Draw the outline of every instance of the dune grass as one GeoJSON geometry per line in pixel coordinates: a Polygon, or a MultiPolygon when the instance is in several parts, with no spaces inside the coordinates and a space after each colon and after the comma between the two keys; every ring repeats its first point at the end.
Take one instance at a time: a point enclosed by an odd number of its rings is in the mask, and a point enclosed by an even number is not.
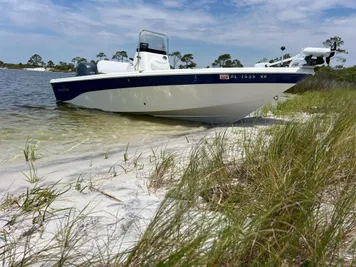
{"type": "MultiPolygon", "coordinates": [[[[45,186],[35,185],[27,189],[25,194],[13,195],[7,194],[2,200],[0,207],[1,221],[8,221],[0,230],[0,266],[117,266],[121,256],[112,257],[112,251],[120,247],[120,236],[108,226],[107,232],[107,236],[103,236],[103,233],[97,233],[101,228],[95,224],[95,215],[89,210],[87,206],[80,210],[72,208],[54,208],[52,204],[72,188],[68,185],[57,183],[45,186]]],[[[110,218],[112,225],[118,225],[121,218],[110,218]]]]}
{"type": "Polygon", "coordinates": [[[42,179],[38,176],[37,169],[34,164],[33,161],[30,161],[29,166],[29,174],[27,174],[23,173],[23,174],[25,177],[25,178],[29,183],[34,184],[40,181],[42,179]]]}
{"type": "MultiPolygon", "coordinates": [[[[73,209],[61,210],[52,208],[52,203],[69,189],[65,186],[57,190],[58,184],[39,186],[35,180],[28,179],[31,186],[25,193],[18,196],[7,195],[1,202],[0,209],[3,219],[8,221],[0,232],[0,262],[5,266],[31,266],[35,264],[45,266],[233,266],[351,266],[356,264],[356,102],[356,90],[346,89],[309,92],[278,104],[271,111],[282,116],[296,114],[296,119],[281,125],[275,125],[262,131],[254,138],[246,134],[242,140],[235,140],[242,158],[237,158],[231,148],[224,133],[218,134],[212,139],[203,138],[193,149],[179,179],[170,175],[179,159],[161,150],[160,156],[154,152],[152,173],[148,178],[148,189],[166,188],[168,193],[138,243],[126,252],[115,252],[122,239],[113,231],[102,237],[87,235],[82,226],[87,225],[95,231],[95,224],[89,223],[92,218],[85,208],[77,213],[73,209]],[[41,228],[54,222],[58,224],[52,239],[43,244],[41,228]],[[305,120],[297,119],[300,113],[312,114],[305,120]],[[22,222],[31,220],[33,224],[22,230],[22,222]]],[[[74,189],[81,192],[85,189],[81,176],[75,183],[74,189]]],[[[131,168],[126,148],[123,159],[127,168],[131,168]]],[[[132,168],[138,168],[140,155],[132,159],[132,168]]],[[[119,227],[119,218],[116,218],[115,227],[119,227]]]]}
{"type": "Polygon", "coordinates": [[[343,88],[351,89],[356,87],[356,66],[351,67],[347,68],[337,69],[330,67],[325,66],[321,67],[315,67],[315,75],[299,83],[287,90],[287,93],[299,94],[311,91],[329,91],[334,89],[343,88]]]}
{"type": "Polygon", "coordinates": [[[25,148],[23,150],[24,155],[26,162],[32,162],[39,158],[37,157],[36,152],[38,149],[38,142],[35,143],[34,140],[30,140],[29,137],[28,137],[25,144],[25,148]]]}
{"type": "Polygon", "coordinates": [[[124,266],[318,266],[351,265],[355,264],[356,238],[356,117],[356,91],[337,90],[331,92],[311,93],[283,103],[282,110],[304,112],[312,106],[323,112],[302,123],[297,121],[274,127],[267,132],[261,133],[258,138],[244,146],[245,155],[241,164],[233,164],[223,159],[226,153],[223,138],[219,138],[209,143],[200,143],[190,156],[190,162],[179,183],[170,190],[142,238],[131,252],[124,266]]]}
{"type": "Polygon", "coordinates": [[[352,107],[356,104],[356,87],[351,89],[347,88],[340,88],[328,91],[309,91],[302,94],[295,95],[295,96],[289,99],[275,103],[271,103],[264,106],[260,109],[260,114],[265,115],[271,113],[278,116],[300,115],[301,113],[305,113],[310,115],[317,114],[332,114],[335,112],[339,112],[346,104],[352,107]]]}
{"type": "Polygon", "coordinates": [[[154,168],[151,173],[148,179],[148,181],[147,188],[154,191],[160,188],[165,187],[174,182],[173,173],[173,169],[175,165],[174,162],[175,159],[173,154],[166,155],[166,154],[163,150],[158,156],[158,153],[153,150],[152,149],[152,154],[153,154],[150,161],[154,164],[154,168]],[[168,178],[167,176],[168,173],[168,178]]]}

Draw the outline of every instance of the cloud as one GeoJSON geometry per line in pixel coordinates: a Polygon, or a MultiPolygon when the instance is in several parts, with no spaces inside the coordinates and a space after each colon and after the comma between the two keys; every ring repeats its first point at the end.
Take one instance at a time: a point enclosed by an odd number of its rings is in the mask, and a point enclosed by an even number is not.
{"type": "Polygon", "coordinates": [[[161,0],[162,4],[168,7],[173,8],[178,8],[183,6],[184,5],[183,1],[175,0],[162,0],[162,2],[161,0]]]}
{"type": "MultiPolygon", "coordinates": [[[[126,0],[82,0],[74,2],[67,0],[56,1],[44,0],[0,0],[0,6],[1,15],[0,20],[1,37],[5,42],[0,42],[0,57],[17,57],[15,49],[1,54],[3,47],[11,48],[14,43],[26,50],[26,45],[42,47],[48,43],[75,56],[80,51],[79,47],[86,45],[82,52],[91,53],[95,50],[115,51],[118,46],[125,47],[136,44],[139,31],[143,28],[163,32],[180,40],[185,40],[186,44],[192,43],[191,50],[182,52],[192,52],[205,58],[209,55],[214,55],[216,49],[209,50],[209,45],[204,45],[205,50],[200,49],[198,43],[211,44],[212,47],[230,48],[227,52],[246,59],[248,64],[253,64],[262,53],[268,58],[279,54],[278,50],[281,45],[285,45],[290,53],[298,53],[303,46],[320,46],[325,39],[337,35],[342,37],[345,41],[345,47],[351,55],[356,53],[356,49],[353,45],[356,41],[354,30],[356,26],[356,10],[347,14],[334,13],[333,10],[356,9],[356,0],[326,0],[322,1],[298,0],[293,1],[277,0],[205,0],[189,1],[167,0],[136,1],[126,0]]],[[[348,56],[348,64],[356,64],[356,57],[348,56]]],[[[206,61],[201,65],[207,65],[206,61]]]]}

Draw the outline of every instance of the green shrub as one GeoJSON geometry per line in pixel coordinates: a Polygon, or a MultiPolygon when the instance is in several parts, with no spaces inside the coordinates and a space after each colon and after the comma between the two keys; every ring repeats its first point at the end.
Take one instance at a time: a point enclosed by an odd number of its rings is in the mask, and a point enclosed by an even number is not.
{"type": "Polygon", "coordinates": [[[348,68],[336,69],[329,67],[323,66],[325,67],[319,67],[314,69],[316,73],[314,76],[307,79],[297,84],[285,92],[292,93],[303,93],[307,91],[322,91],[334,89],[339,88],[356,88],[356,66],[348,68]]]}

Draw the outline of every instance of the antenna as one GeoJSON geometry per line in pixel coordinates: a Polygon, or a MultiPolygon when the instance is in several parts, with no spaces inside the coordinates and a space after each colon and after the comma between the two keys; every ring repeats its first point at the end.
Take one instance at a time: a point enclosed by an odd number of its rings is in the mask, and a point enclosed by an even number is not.
{"type": "Polygon", "coordinates": [[[281,67],[283,67],[284,63],[283,65],[283,60],[284,54],[283,53],[285,49],[285,46],[283,46],[280,48],[282,52],[280,53],[282,53],[281,56],[281,67]]]}

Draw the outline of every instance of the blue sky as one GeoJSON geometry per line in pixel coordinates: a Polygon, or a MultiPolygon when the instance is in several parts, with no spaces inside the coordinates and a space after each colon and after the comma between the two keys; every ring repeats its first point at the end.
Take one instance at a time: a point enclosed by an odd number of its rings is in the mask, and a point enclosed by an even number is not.
{"type": "Polygon", "coordinates": [[[73,57],[79,56],[92,60],[100,52],[106,53],[109,58],[117,51],[125,49],[132,58],[137,42],[138,34],[143,28],[165,33],[170,37],[170,51],[179,51],[183,54],[192,53],[199,67],[210,65],[220,54],[227,53],[238,59],[246,66],[251,66],[263,57],[272,58],[280,55],[280,46],[285,45],[289,54],[297,54],[303,46],[322,46],[322,42],[328,38],[336,35],[342,37],[345,42],[344,48],[349,52],[346,65],[356,65],[356,0],[295,0],[291,1],[281,0],[180,0],[14,0],[0,0],[0,60],[13,63],[26,62],[33,53],[39,53],[45,61],[52,60],[56,63],[60,61],[70,62],[73,57]]]}

